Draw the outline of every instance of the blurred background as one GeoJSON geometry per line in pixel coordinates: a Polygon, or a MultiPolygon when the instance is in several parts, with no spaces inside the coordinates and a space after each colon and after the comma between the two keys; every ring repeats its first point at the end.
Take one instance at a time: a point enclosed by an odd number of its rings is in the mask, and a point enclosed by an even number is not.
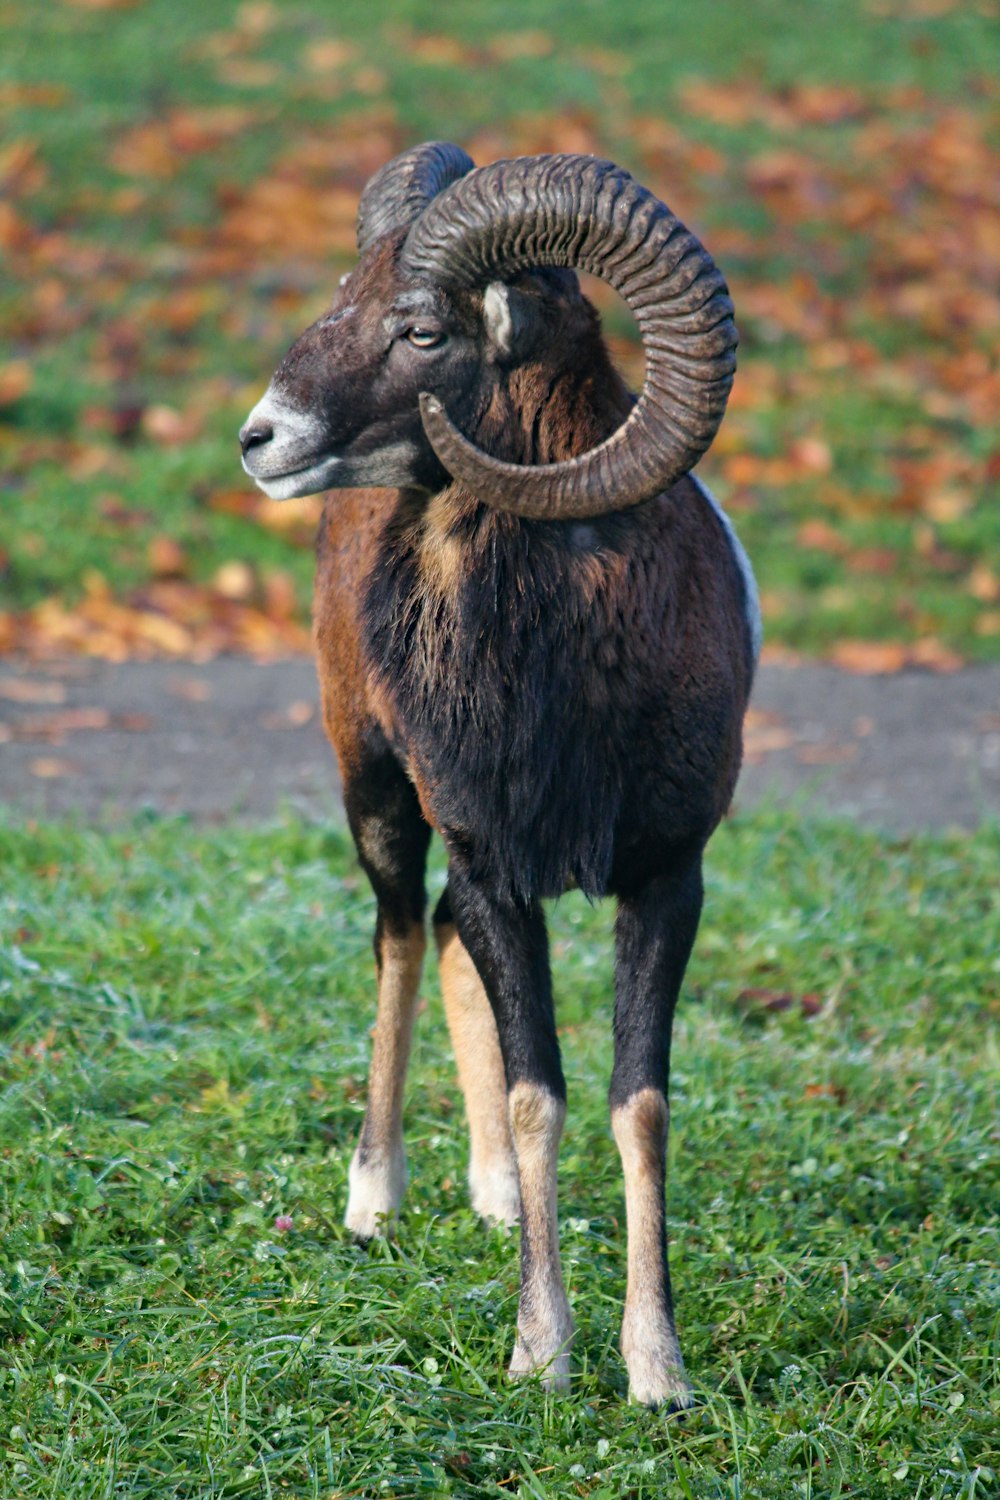
{"type": "MultiPolygon", "coordinates": [[[[700,471],[726,503],[759,571],[771,658],[810,654],[862,671],[1000,658],[1000,378],[995,360],[1000,319],[1000,30],[993,0],[721,0],[707,4],[541,0],[322,4],[263,0],[3,0],[0,72],[0,483],[0,652],[201,659],[232,649],[264,656],[309,648],[308,607],[318,499],[274,504],[252,489],[238,466],[236,430],[292,337],[323,310],[354,253],[354,211],[365,180],[393,153],[424,138],[452,138],[482,163],[503,155],[557,150],[611,155],[661,195],[705,240],[730,279],[741,332],[740,369],[727,421],[700,471]]],[[[634,380],[643,369],[627,314],[602,292],[608,334],[634,380]]]]}

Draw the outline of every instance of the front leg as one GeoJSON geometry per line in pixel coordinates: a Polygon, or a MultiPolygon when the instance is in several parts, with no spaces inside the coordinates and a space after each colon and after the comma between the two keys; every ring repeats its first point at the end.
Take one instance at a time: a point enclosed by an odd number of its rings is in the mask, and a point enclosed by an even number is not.
{"type": "Polygon", "coordinates": [[[403,1094],[425,943],[424,914],[424,872],[430,829],[423,820],[413,787],[388,749],[379,746],[345,787],[345,804],[359,856],[379,903],[374,944],[378,983],[378,1003],[365,1117],[349,1171],[349,1201],[344,1223],[360,1239],[368,1239],[390,1228],[406,1190],[406,1165],[402,1134],[403,1094]]]}
{"type": "Polygon", "coordinates": [[[702,901],[701,870],[698,862],[676,878],[655,879],[637,892],[620,900],[616,932],[615,1056],[610,1093],[612,1127],[624,1170],[628,1242],[628,1277],[621,1345],[629,1374],[630,1398],[645,1405],[681,1409],[693,1400],[676,1332],[667,1255],[665,1181],[669,1110],[667,1096],[673,1012],[698,925],[702,901]]]}
{"type": "Polygon", "coordinates": [[[520,1193],[517,1166],[508,1117],[506,1078],[493,1011],[481,979],[456,930],[447,888],[434,914],[434,929],[438,950],[442,996],[466,1108],[470,1137],[469,1190],[473,1209],[487,1222],[513,1226],[520,1218],[520,1193]]]}
{"type": "Polygon", "coordinates": [[[508,1118],[517,1162],[521,1212],[521,1271],[516,1343],[509,1370],[512,1377],[539,1371],[547,1389],[568,1389],[573,1323],[561,1273],[557,1211],[557,1161],[565,1111],[565,1090],[555,1026],[545,924],[540,902],[525,902],[482,886],[454,858],[448,874],[452,908],[459,934],[481,977],[494,1013],[506,1077],[508,1118]]]}

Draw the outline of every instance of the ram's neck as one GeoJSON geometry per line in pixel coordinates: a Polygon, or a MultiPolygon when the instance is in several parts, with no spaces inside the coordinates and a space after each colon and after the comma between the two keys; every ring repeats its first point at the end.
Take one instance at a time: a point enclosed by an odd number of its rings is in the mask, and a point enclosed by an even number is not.
{"type": "Polygon", "coordinates": [[[481,450],[507,462],[537,465],[565,461],[598,445],[624,422],[634,400],[601,344],[599,349],[569,351],[569,357],[558,365],[527,365],[501,375],[475,428],[468,435],[481,450]]]}

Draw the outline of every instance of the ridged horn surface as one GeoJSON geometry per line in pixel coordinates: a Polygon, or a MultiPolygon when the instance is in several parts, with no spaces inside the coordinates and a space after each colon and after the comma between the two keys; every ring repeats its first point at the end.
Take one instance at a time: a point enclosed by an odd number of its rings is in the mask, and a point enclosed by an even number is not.
{"type": "Polygon", "coordinates": [[[472,159],[458,146],[445,142],[427,142],[399,155],[384,165],[369,181],[364,190],[358,207],[356,237],[359,254],[363,254],[375,240],[391,230],[408,226],[422,213],[435,196],[475,168],[472,159]]]}
{"type": "Polygon", "coordinates": [[[625,171],[607,161],[575,154],[505,160],[471,172],[435,197],[412,226],[401,253],[404,272],[450,287],[472,289],[536,266],[562,266],[590,272],[610,283],[632,309],[642,334],[647,369],[642,393],[624,424],[597,448],[567,461],[538,467],[506,463],[481,452],[454,426],[439,400],[426,392],[419,400],[425,431],[444,467],[482,500],[495,508],[534,518],[583,518],[630,507],[659,493],[692,468],[710,444],[722,419],[735,371],[737,335],[726,282],[706,250],[666,206],[625,171]]]}

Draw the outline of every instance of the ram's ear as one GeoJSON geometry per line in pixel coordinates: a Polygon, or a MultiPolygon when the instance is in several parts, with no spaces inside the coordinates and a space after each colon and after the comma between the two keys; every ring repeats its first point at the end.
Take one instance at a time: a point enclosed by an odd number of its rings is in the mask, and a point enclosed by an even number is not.
{"type": "Polygon", "coordinates": [[[537,310],[530,297],[503,282],[493,282],[487,286],[483,299],[483,315],[486,334],[495,358],[501,361],[515,360],[530,338],[534,325],[537,321],[537,310]]]}

